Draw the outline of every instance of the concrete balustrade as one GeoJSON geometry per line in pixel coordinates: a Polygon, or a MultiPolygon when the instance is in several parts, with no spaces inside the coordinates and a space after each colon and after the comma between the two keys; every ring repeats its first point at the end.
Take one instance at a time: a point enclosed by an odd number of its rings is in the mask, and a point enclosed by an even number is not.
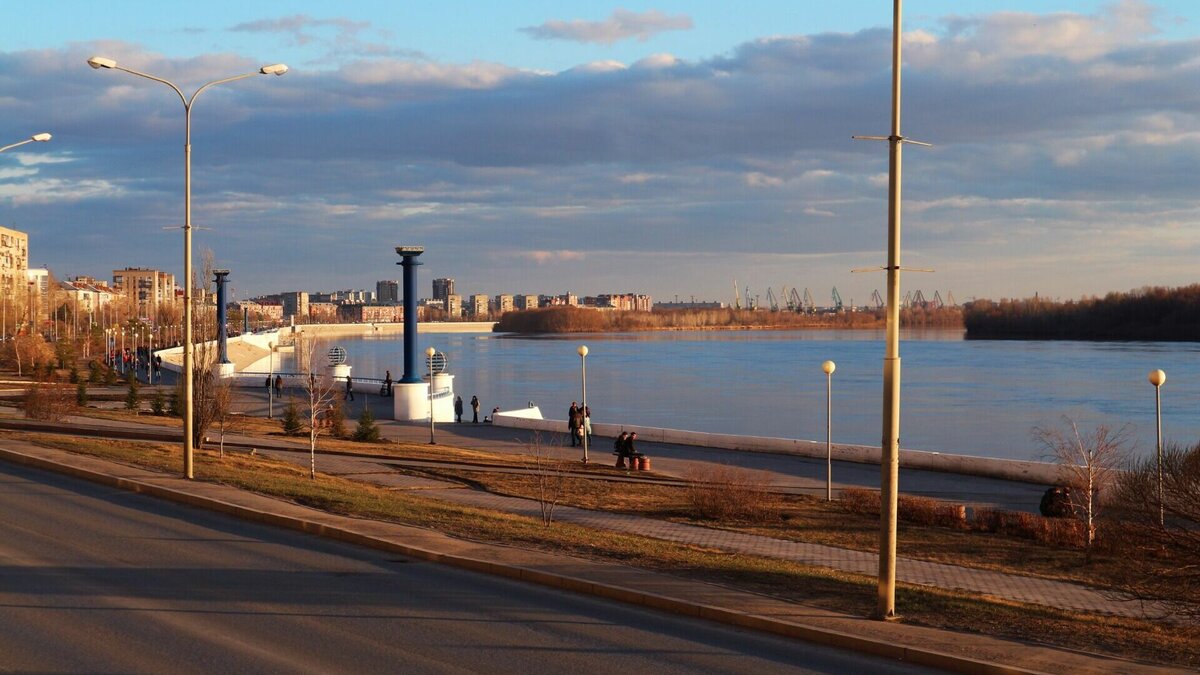
{"type": "MultiPolygon", "coordinates": [[[[735,435],[630,425],[592,422],[593,435],[614,438],[622,431],[637,432],[639,441],[716,448],[739,451],[784,454],[824,459],[826,452],[825,442],[792,439],[735,435]]],[[[900,453],[901,468],[920,469],[1049,485],[1061,483],[1061,467],[1051,463],[968,456],[925,451],[902,449],[900,453]]],[[[538,407],[499,412],[493,422],[499,426],[548,432],[567,433],[567,421],[542,419],[538,407]]],[[[838,444],[832,448],[833,460],[879,465],[880,447],[838,444]]],[[[608,449],[597,444],[597,448],[608,449]]]]}

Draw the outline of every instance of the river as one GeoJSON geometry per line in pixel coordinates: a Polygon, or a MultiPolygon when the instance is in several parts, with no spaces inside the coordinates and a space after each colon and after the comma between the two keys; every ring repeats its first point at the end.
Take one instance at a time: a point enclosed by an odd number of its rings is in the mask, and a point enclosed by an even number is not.
{"type": "MultiPolygon", "coordinates": [[[[594,420],[726,433],[808,439],[825,438],[825,377],[820,364],[829,358],[838,364],[833,377],[833,434],[835,442],[878,445],[881,425],[883,331],[868,330],[650,332],[527,337],[486,334],[421,334],[421,352],[429,345],[446,354],[456,390],[467,401],[477,394],[483,411],[539,405],[547,417],[565,418],[571,400],[580,400],[581,369],[576,347],[586,343],[588,399],[594,420]]],[[[1132,450],[1142,456],[1155,450],[1154,393],[1146,374],[1159,367],[1169,374],[1162,391],[1165,439],[1193,443],[1200,433],[1200,415],[1193,406],[1200,397],[1200,342],[967,341],[960,330],[913,330],[902,332],[902,448],[1016,459],[1046,459],[1032,434],[1033,427],[1060,424],[1067,415],[1085,428],[1104,423],[1116,429],[1128,424],[1132,450]]],[[[346,348],[355,376],[380,378],[388,368],[398,380],[402,370],[402,337],[340,338],[334,342],[346,348]]]]}

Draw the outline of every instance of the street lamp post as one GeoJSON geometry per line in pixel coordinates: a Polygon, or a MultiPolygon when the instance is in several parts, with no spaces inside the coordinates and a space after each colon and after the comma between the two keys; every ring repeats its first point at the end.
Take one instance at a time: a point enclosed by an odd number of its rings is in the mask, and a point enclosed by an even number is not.
{"type": "Polygon", "coordinates": [[[579,345],[577,352],[581,358],[582,390],[582,399],[583,411],[581,417],[581,425],[583,444],[583,464],[588,463],[588,431],[587,426],[589,422],[587,411],[586,364],[586,357],[589,352],[587,345],[579,345]]]}
{"type": "Polygon", "coordinates": [[[827,360],[822,365],[822,369],[827,377],[827,398],[826,402],[827,418],[827,445],[826,501],[832,501],[832,488],[831,435],[832,418],[831,413],[831,383],[832,375],[836,368],[836,364],[831,360],[827,360]]]}
{"type": "Polygon", "coordinates": [[[267,381],[267,385],[269,400],[268,419],[273,419],[274,378],[273,365],[273,357],[275,349],[275,342],[268,342],[269,354],[269,376],[267,381]]]}
{"type": "Polygon", "coordinates": [[[1155,389],[1156,407],[1156,429],[1157,433],[1156,440],[1157,482],[1157,497],[1160,515],[1160,526],[1165,525],[1165,509],[1163,499],[1162,438],[1162,422],[1160,389],[1167,379],[1164,370],[1158,369],[1150,373],[1148,379],[1155,389]]]}
{"type": "Polygon", "coordinates": [[[191,115],[194,102],[202,92],[213,86],[259,75],[284,75],[289,69],[284,63],[264,66],[257,71],[212,81],[201,86],[188,98],[178,86],[168,80],[120,66],[112,59],[94,56],[86,62],[94,69],[113,69],[161,83],[171,88],[179,97],[184,106],[185,116],[184,174],[185,178],[184,251],[184,320],[183,339],[184,343],[182,371],[183,385],[183,434],[184,476],[189,479],[194,478],[193,459],[193,374],[192,309],[191,203],[192,199],[191,176],[191,115]]]}
{"type": "Polygon", "coordinates": [[[47,142],[51,140],[52,135],[48,133],[38,133],[25,140],[1,147],[0,148],[0,153],[32,142],[47,142]]]}
{"type": "Polygon", "coordinates": [[[432,347],[428,347],[426,352],[429,374],[429,405],[430,427],[430,438],[429,445],[437,444],[434,437],[434,402],[433,398],[434,394],[434,375],[433,371],[434,357],[437,351],[432,347]]]}

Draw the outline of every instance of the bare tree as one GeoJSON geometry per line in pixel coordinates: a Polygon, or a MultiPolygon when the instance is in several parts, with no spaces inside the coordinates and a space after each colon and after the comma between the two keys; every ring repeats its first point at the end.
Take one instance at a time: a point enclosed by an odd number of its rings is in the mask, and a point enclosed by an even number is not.
{"type": "Polygon", "coordinates": [[[534,469],[534,474],[541,517],[544,525],[549,526],[553,521],[554,512],[561,498],[566,478],[566,465],[562,460],[552,457],[550,452],[543,447],[540,434],[535,433],[529,443],[534,469]]]}
{"type": "Polygon", "coordinates": [[[233,393],[233,385],[231,381],[223,379],[215,384],[212,394],[212,401],[213,417],[219,432],[219,455],[224,458],[224,442],[227,431],[231,431],[235,419],[232,413],[233,393]]]}
{"type": "Polygon", "coordinates": [[[1073,514],[1084,523],[1087,547],[1090,551],[1096,536],[1096,519],[1103,501],[1099,494],[1111,486],[1126,455],[1128,443],[1128,425],[1115,431],[1103,424],[1088,433],[1081,433],[1076,423],[1071,418],[1063,416],[1062,425],[1055,427],[1034,427],[1034,436],[1044,446],[1051,458],[1059,464],[1060,481],[1068,488],[1067,494],[1073,514]]]}
{"type": "Polygon", "coordinates": [[[324,417],[332,407],[339,389],[338,384],[331,375],[319,372],[326,351],[324,342],[301,334],[296,338],[296,353],[298,369],[304,376],[304,387],[307,397],[307,412],[310,446],[310,478],[315,478],[315,454],[318,438],[322,432],[324,417]]]}
{"type": "Polygon", "coordinates": [[[1117,584],[1122,590],[1140,599],[1165,603],[1175,612],[1200,619],[1200,523],[1200,444],[1188,448],[1172,445],[1164,448],[1162,459],[1162,488],[1161,513],[1158,486],[1159,474],[1156,460],[1152,457],[1133,462],[1129,469],[1117,478],[1111,510],[1121,530],[1121,551],[1123,563],[1115,572],[1117,584]]]}

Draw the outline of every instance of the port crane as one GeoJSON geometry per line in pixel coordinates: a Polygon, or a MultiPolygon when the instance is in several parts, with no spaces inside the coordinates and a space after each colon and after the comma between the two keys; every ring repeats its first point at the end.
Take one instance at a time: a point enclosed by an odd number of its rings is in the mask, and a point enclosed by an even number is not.
{"type": "Polygon", "coordinates": [[[843,301],[836,287],[833,287],[832,292],[832,298],[834,305],[834,311],[840,312],[844,309],[843,301]]]}
{"type": "Polygon", "coordinates": [[[809,289],[805,288],[803,295],[803,305],[805,313],[813,313],[815,310],[815,304],[814,299],[809,289]]]}
{"type": "Polygon", "coordinates": [[[876,309],[881,309],[885,306],[882,298],[877,288],[873,293],[871,297],[876,309]]]}
{"type": "Polygon", "coordinates": [[[945,306],[945,304],[939,292],[936,289],[931,303],[933,308],[939,309],[945,306]]]}
{"type": "Polygon", "coordinates": [[[767,292],[767,300],[770,311],[775,312],[779,312],[779,303],[775,295],[772,287],[768,287],[767,292]]]}

